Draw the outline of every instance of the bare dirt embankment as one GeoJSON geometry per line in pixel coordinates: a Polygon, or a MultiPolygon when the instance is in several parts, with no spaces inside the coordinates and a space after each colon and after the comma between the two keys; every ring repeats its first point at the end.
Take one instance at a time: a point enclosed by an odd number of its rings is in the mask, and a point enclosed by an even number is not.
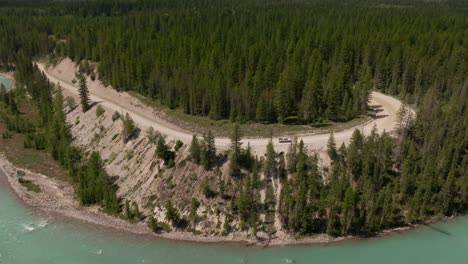
{"type": "MultiPolygon", "coordinates": [[[[89,77],[87,81],[92,100],[99,103],[112,110],[127,113],[143,128],[151,126],[162,133],[186,143],[190,142],[192,133],[165,121],[158,112],[152,108],[147,106],[137,99],[126,92],[118,92],[110,86],[105,86],[98,80],[92,81],[89,77]]],[[[364,135],[368,135],[375,125],[379,132],[385,131],[389,132],[393,131],[397,123],[397,113],[401,105],[400,101],[390,96],[377,92],[373,92],[371,96],[370,106],[376,109],[377,113],[376,117],[369,122],[364,123],[343,131],[335,133],[335,139],[338,146],[342,143],[348,143],[354,130],[358,129],[362,131],[364,135]]],[[[53,83],[59,83],[63,89],[75,94],[78,94],[77,84],[73,84],[72,81],[78,68],[74,62],[67,58],[60,62],[54,67],[47,68],[45,63],[37,63],[38,67],[48,78],[53,83]]],[[[302,139],[309,149],[319,151],[324,150],[330,134],[303,134],[298,136],[298,139],[302,139]]],[[[263,155],[270,138],[249,138],[243,140],[245,146],[249,143],[254,153],[258,155],[263,155]]],[[[228,138],[220,137],[216,139],[216,147],[220,150],[227,149],[230,143],[228,138]]],[[[273,141],[276,151],[286,151],[289,144],[284,144],[278,143],[278,138],[274,136],[273,141]]]]}
{"type": "Polygon", "coordinates": [[[7,178],[10,185],[20,199],[24,201],[27,205],[49,212],[54,212],[86,222],[117,228],[123,230],[139,233],[146,233],[145,229],[135,225],[131,225],[127,222],[104,214],[100,212],[97,207],[82,207],[76,199],[73,186],[67,182],[29,171],[29,170],[17,168],[7,160],[4,156],[0,155],[0,170],[7,178]],[[21,185],[18,180],[20,178],[31,182],[40,188],[40,192],[34,192],[21,185]]]}
{"type": "MultiPolygon", "coordinates": [[[[17,196],[27,205],[41,210],[47,213],[58,214],[65,217],[91,224],[94,224],[109,228],[141,235],[146,234],[161,238],[175,240],[210,243],[219,242],[237,242],[252,245],[262,245],[262,243],[253,238],[226,236],[203,236],[195,235],[190,232],[174,231],[155,234],[142,222],[137,223],[133,223],[114,217],[108,215],[100,211],[97,206],[89,207],[81,206],[75,197],[73,187],[67,182],[54,178],[52,178],[24,169],[17,168],[4,157],[0,153],[0,177],[5,177],[17,196]],[[39,192],[32,191],[21,185],[18,180],[19,178],[32,182],[40,188],[39,192]]],[[[290,238],[273,239],[268,245],[304,244],[337,242],[352,238],[350,237],[331,238],[325,235],[298,240],[290,238]]]]}

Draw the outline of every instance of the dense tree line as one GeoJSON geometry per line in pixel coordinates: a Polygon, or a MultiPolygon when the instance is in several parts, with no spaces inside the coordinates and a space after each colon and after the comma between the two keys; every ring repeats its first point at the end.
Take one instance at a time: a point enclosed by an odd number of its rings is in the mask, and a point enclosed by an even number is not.
{"type": "MultiPolygon", "coordinates": [[[[468,208],[468,106],[468,87],[464,84],[455,86],[450,92],[450,100],[443,102],[442,97],[432,90],[423,97],[418,119],[414,120],[403,104],[395,137],[391,137],[388,133],[378,134],[376,128],[365,138],[358,129],[354,131],[349,145],[336,146],[333,133],[330,134],[327,151],[332,163],[327,170],[320,170],[318,155],[307,149],[302,141],[293,140],[287,153],[277,153],[271,141],[268,145],[264,157],[259,161],[248,155],[253,167],[241,166],[239,156],[248,151],[240,146],[241,134],[238,126],[234,126],[229,153],[230,176],[239,183],[239,189],[235,197],[235,203],[231,205],[232,215],[239,217],[241,229],[251,228],[254,235],[261,224],[267,232],[274,232],[273,223],[275,213],[278,213],[282,226],[294,234],[303,235],[326,233],[332,236],[359,235],[370,235],[382,230],[430,221],[434,219],[465,213],[468,208]],[[260,180],[258,173],[259,164],[263,169],[264,179],[260,180]],[[262,188],[265,192],[265,200],[261,201],[259,193],[262,188]],[[259,214],[265,214],[265,219],[260,220],[259,214]],[[279,199],[276,198],[274,188],[279,194],[279,199]]],[[[213,198],[216,193],[206,197],[213,198]]]]}
{"type": "Polygon", "coordinates": [[[354,134],[348,147],[342,146],[338,149],[333,144],[329,144],[329,153],[333,160],[329,176],[324,178],[318,171],[316,157],[305,154],[300,143],[293,154],[296,165],[290,179],[284,179],[280,202],[280,212],[284,226],[294,232],[305,234],[326,232],[331,235],[368,234],[385,229],[425,221],[434,217],[449,216],[465,211],[468,207],[467,199],[468,183],[468,149],[467,88],[465,84],[455,89],[450,101],[440,106],[434,94],[427,94],[421,107],[437,107],[432,110],[426,109],[420,112],[420,118],[400,129],[397,141],[386,133],[380,136],[374,132],[369,137],[363,137],[357,129],[354,134]],[[406,137],[401,150],[396,144],[400,137],[406,137]],[[428,127],[438,127],[436,131],[428,127]]]}
{"type": "Polygon", "coordinates": [[[414,100],[425,91],[428,84],[448,82],[447,76],[457,74],[457,65],[462,55],[463,32],[466,27],[466,17],[434,10],[363,9],[359,8],[341,9],[339,5],[309,10],[304,10],[300,5],[245,7],[232,12],[223,8],[203,8],[192,11],[181,9],[166,9],[149,12],[142,11],[111,17],[76,18],[69,22],[69,30],[59,35],[64,41],[57,49],[59,54],[69,56],[76,60],[89,59],[99,62],[99,78],[120,90],[133,90],[152,98],[171,108],[182,107],[187,114],[206,115],[214,119],[253,120],[268,122],[284,121],[289,117],[296,117],[307,123],[324,119],[347,120],[365,113],[370,90],[376,88],[414,100]]]}
{"type": "MultiPolygon", "coordinates": [[[[274,4],[249,4],[245,3],[236,8],[215,4],[208,7],[200,3],[195,9],[186,8],[179,2],[176,9],[163,5],[163,1],[153,1],[154,6],[148,11],[150,1],[142,1],[131,6],[117,5],[121,10],[111,16],[83,15],[72,7],[63,8],[63,14],[70,12],[75,16],[57,16],[56,6],[48,11],[56,16],[30,18],[9,16],[4,24],[11,33],[26,28],[41,41],[35,42],[25,39],[19,42],[34,54],[54,47],[57,55],[69,56],[76,60],[89,59],[99,62],[99,78],[120,90],[133,90],[154,99],[171,108],[181,108],[188,114],[209,116],[214,119],[228,118],[241,121],[281,122],[298,119],[306,124],[323,120],[349,120],[366,112],[369,93],[373,88],[400,95],[413,102],[433,84],[444,86],[449,82],[448,76],[460,75],[458,66],[464,56],[463,37],[467,24],[465,16],[450,11],[427,7],[417,9],[407,8],[382,8],[332,2],[311,6],[300,1],[292,4],[276,0],[274,4]],[[18,24],[10,22],[20,20],[18,24]]],[[[82,10],[99,12],[112,9],[106,1],[99,1],[82,10]]],[[[1,56],[9,56],[6,49],[1,56]]]]}

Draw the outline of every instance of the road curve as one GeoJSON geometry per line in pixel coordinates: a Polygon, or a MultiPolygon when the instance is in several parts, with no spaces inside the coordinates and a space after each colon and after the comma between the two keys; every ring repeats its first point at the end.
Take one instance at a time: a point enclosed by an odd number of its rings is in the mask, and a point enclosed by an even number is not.
{"type": "MultiPolygon", "coordinates": [[[[118,92],[110,87],[106,87],[99,81],[92,81],[88,76],[87,81],[91,100],[100,104],[104,107],[112,111],[118,111],[122,113],[128,113],[139,126],[144,129],[150,126],[171,138],[180,140],[186,144],[190,143],[193,133],[184,130],[160,118],[157,113],[153,108],[146,106],[137,99],[125,92],[118,92]]],[[[370,106],[378,109],[377,116],[369,122],[354,127],[334,134],[337,145],[341,145],[341,143],[348,143],[354,130],[359,129],[364,135],[368,135],[375,125],[379,133],[385,131],[389,132],[393,131],[397,123],[397,113],[401,105],[400,101],[387,95],[374,91],[371,95],[370,106]]],[[[45,63],[36,63],[39,69],[43,72],[50,82],[55,84],[59,83],[63,90],[65,95],[78,96],[78,84],[73,84],[72,81],[75,75],[76,65],[68,58],[62,61],[53,68],[46,68],[45,63]]],[[[298,135],[298,139],[302,139],[309,150],[324,151],[330,134],[305,134],[303,135],[298,135]]],[[[250,144],[252,151],[258,155],[264,155],[269,138],[247,138],[242,141],[244,145],[250,144]]],[[[215,140],[217,149],[222,150],[227,149],[230,143],[229,139],[220,137],[215,140]]],[[[273,140],[276,151],[286,151],[289,144],[279,143],[277,136],[273,140]]]]}

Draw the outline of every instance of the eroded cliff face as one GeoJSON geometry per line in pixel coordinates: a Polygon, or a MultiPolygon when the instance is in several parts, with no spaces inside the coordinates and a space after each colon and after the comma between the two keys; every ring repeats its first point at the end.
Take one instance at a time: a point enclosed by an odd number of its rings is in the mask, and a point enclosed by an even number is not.
{"type": "MultiPolygon", "coordinates": [[[[172,230],[192,232],[206,237],[227,236],[228,241],[232,238],[254,241],[260,238],[266,240],[274,233],[274,240],[286,240],[291,238],[282,226],[278,211],[281,185],[278,175],[266,178],[261,172],[263,148],[259,157],[260,161],[256,176],[252,171],[243,171],[243,177],[230,177],[228,155],[229,139],[223,138],[224,142],[217,150],[217,162],[210,171],[190,160],[189,146],[192,135],[186,131],[182,132],[176,129],[167,129],[172,124],[156,125],[152,124],[163,122],[155,111],[127,93],[118,91],[99,82],[97,74],[93,72],[85,77],[91,94],[91,109],[84,113],[79,105],[78,84],[75,75],[80,69],[79,65],[68,59],[64,59],[47,68],[48,73],[64,81],[62,90],[65,97],[65,113],[73,138],[74,144],[81,148],[87,155],[94,151],[100,152],[106,171],[118,188],[118,195],[124,205],[128,202],[132,206],[134,202],[142,214],[147,217],[144,221],[148,221],[152,215],[158,223],[171,226],[172,230]],[[156,155],[156,140],[147,137],[147,129],[152,129],[155,134],[161,135],[175,156],[170,165],[156,155]],[[255,212],[254,216],[244,214],[242,223],[237,209],[241,191],[251,181],[256,185],[250,192],[249,204],[255,212]],[[171,201],[185,223],[185,229],[174,225],[166,219],[166,201],[171,201]],[[123,117],[129,114],[140,132],[129,140],[124,140],[124,132],[123,117]],[[192,210],[192,197],[199,203],[195,218],[192,210]],[[208,195],[202,190],[208,185],[213,195],[208,195]],[[176,150],[176,139],[182,140],[183,145],[176,150]],[[133,115],[145,107],[144,115],[133,115]],[[112,98],[112,102],[101,100],[108,95],[112,98]],[[115,118],[115,112],[120,114],[121,118],[115,118]],[[96,113],[98,108],[103,109],[100,114],[96,113]],[[150,122],[156,118],[159,122],[150,122]]],[[[286,151],[289,145],[280,145],[286,151]]],[[[89,63],[95,69],[95,63],[89,63]]]]}
{"type": "MultiPolygon", "coordinates": [[[[170,200],[183,218],[189,222],[189,228],[193,229],[190,219],[191,203],[193,197],[199,201],[200,205],[197,210],[197,223],[195,227],[196,232],[205,235],[222,235],[224,230],[224,223],[226,216],[231,213],[229,197],[235,196],[238,188],[238,183],[227,176],[227,162],[212,170],[206,170],[201,166],[190,161],[189,156],[189,146],[184,145],[175,151],[175,140],[168,135],[159,135],[165,138],[167,144],[175,154],[174,165],[172,167],[156,156],[156,144],[152,143],[146,135],[145,129],[141,128],[137,136],[127,142],[123,141],[123,123],[122,118],[114,120],[112,116],[114,113],[104,108],[105,112],[99,117],[96,113],[98,103],[84,114],[79,106],[72,109],[66,109],[66,116],[74,139],[74,143],[88,153],[92,151],[98,151],[105,164],[105,169],[113,181],[118,187],[118,195],[123,201],[127,200],[131,203],[135,202],[145,216],[153,215],[157,221],[169,223],[165,217],[165,203],[170,200]],[[206,197],[202,192],[202,185],[204,180],[208,182],[212,190],[218,191],[218,184],[222,179],[226,185],[225,198],[217,197],[206,197]]],[[[239,229],[239,222],[231,217],[230,225],[232,230],[239,229]]],[[[247,232],[233,232],[238,236],[247,235],[247,232]]]]}

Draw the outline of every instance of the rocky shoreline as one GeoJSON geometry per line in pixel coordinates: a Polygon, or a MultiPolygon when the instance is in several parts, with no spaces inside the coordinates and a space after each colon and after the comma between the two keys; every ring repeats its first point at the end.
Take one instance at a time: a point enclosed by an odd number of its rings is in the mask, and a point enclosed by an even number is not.
{"type": "MultiPolygon", "coordinates": [[[[87,207],[81,206],[75,198],[73,186],[69,183],[53,178],[23,169],[17,168],[7,160],[4,156],[0,154],[0,169],[6,176],[9,184],[20,200],[30,207],[49,213],[58,214],[62,216],[90,224],[94,224],[108,228],[140,235],[152,235],[158,238],[191,242],[212,243],[241,243],[250,246],[277,246],[307,244],[323,244],[340,242],[361,239],[353,236],[331,238],[325,234],[312,237],[298,239],[292,238],[273,238],[269,241],[255,239],[231,235],[225,237],[207,236],[199,236],[195,235],[190,232],[173,231],[156,234],[151,231],[144,222],[135,223],[131,223],[125,220],[101,212],[97,206],[87,207]],[[19,178],[30,181],[37,185],[42,190],[37,193],[29,190],[18,182],[19,178]]],[[[414,227],[403,227],[383,231],[375,237],[380,237],[409,230],[414,227]]]]}

